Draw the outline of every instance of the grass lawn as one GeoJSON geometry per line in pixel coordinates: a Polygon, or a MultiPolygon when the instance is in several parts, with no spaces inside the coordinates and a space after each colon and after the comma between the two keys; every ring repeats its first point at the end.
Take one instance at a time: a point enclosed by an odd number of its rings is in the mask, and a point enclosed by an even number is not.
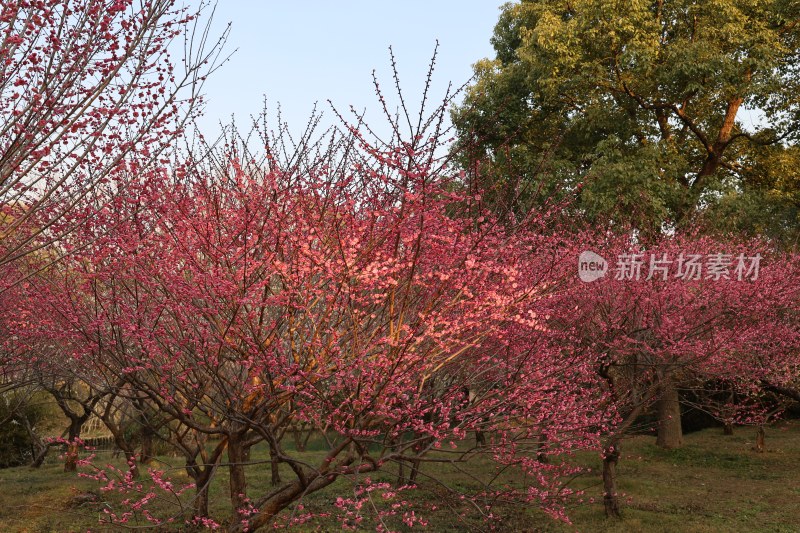
{"type": "MultiPolygon", "coordinates": [[[[537,510],[508,506],[497,509],[504,518],[496,530],[515,532],[707,532],[800,532],[800,421],[789,421],[767,428],[767,452],[753,452],[755,429],[738,427],[733,436],[724,436],[719,428],[685,435],[685,447],[672,452],[656,448],[653,437],[637,436],[624,441],[619,466],[618,486],[625,495],[624,516],[621,522],[605,519],[601,503],[585,503],[570,509],[571,526],[553,522],[537,510]]],[[[97,525],[104,502],[91,502],[76,506],[74,495],[98,488],[97,483],[65,473],[55,456],[38,471],[25,467],[0,470],[0,532],[123,531],[118,527],[97,525]]],[[[412,501],[417,512],[430,519],[429,531],[483,531],[486,527],[469,507],[421,477],[420,483],[428,490],[402,493],[397,497],[412,501]],[[425,513],[429,505],[435,505],[445,512],[425,513]]],[[[584,454],[574,460],[594,470],[578,479],[574,485],[586,489],[586,499],[602,500],[598,455],[584,454]]],[[[310,496],[304,501],[305,511],[330,512],[337,495],[346,497],[353,491],[342,481],[310,496]]],[[[211,493],[212,512],[228,513],[224,468],[211,493]]],[[[339,522],[331,518],[320,518],[295,528],[299,531],[337,531],[339,522]]],[[[247,474],[249,487],[268,486],[269,467],[254,465],[247,474]]],[[[427,470],[446,483],[457,486],[463,479],[445,466],[427,465],[427,470]]],[[[174,477],[182,476],[179,459],[161,458],[176,468],[174,477]]],[[[386,523],[395,530],[407,530],[397,518],[386,523]]],[[[373,476],[373,481],[393,480],[391,473],[373,476]]],[[[375,524],[365,519],[362,530],[374,531],[375,524]]],[[[112,506],[117,496],[102,495],[112,506]]],[[[488,464],[477,463],[470,468],[488,468],[488,464]]],[[[283,470],[284,479],[290,479],[291,473],[283,470]]],[[[311,448],[309,458],[320,455],[311,448]]],[[[387,502],[376,502],[378,506],[386,508],[387,502]]]]}

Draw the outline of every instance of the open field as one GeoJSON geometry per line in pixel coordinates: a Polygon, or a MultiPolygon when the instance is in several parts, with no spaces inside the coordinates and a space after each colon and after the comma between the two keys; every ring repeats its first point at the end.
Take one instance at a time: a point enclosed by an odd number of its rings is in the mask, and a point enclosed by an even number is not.
{"type": "MultiPolygon", "coordinates": [[[[507,507],[499,509],[504,521],[496,525],[498,531],[557,532],[579,531],[596,532],[739,532],[743,531],[792,532],[800,530],[800,421],[790,421],[773,426],[767,430],[767,452],[760,454],[752,450],[755,431],[751,428],[738,428],[733,436],[723,436],[720,429],[710,429],[687,435],[683,449],[668,451],[657,448],[652,437],[638,436],[625,441],[619,466],[619,487],[626,496],[623,521],[605,520],[600,503],[585,503],[571,508],[572,526],[552,522],[537,510],[507,507]]],[[[98,487],[95,482],[63,473],[54,456],[41,470],[32,470],[26,467],[0,470],[0,532],[121,531],[119,527],[98,525],[97,519],[103,502],[78,505],[71,501],[75,495],[98,487]]],[[[425,492],[403,493],[423,515],[426,505],[437,504],[448,511],[430,514],[429,531],[482,531],[487,527],[467,506],[421,479],[425,492]]],[[[335,498],[349,491],[341,482],[312,495],[304,503],[306,512],[331,512],[335,498]]],[[[601,500],[597,457],[587,454],[575,458],[577,462],[596,469],[576,481],[576,485],[586,488],[585,499],[601,500]]],[[[338,522],[331,518],[320,518],[297,527],[297,531],[333,531],[339,529],[338,522]]],[[[224,470],[212,493],[212,508],[222,512],[226,506],[224,470]]],[[[249,472],[249,486],[268,483],[268,469],[259,464],[249,472]]],[[[428,465],[427,470],[446,483],[459,484],[458,478],[444,467],[428,465]]],[[[395,530],[405,530],[399,520],[386,523],[395,530]]],[[[374,530],[375,524],[364,521],[361,528],[366,531],[374,530]]],[[[178,467],[177,459],[163,458],[178,467]]],[[[113,496],[102,495],[113,503],[113,496]]]]}

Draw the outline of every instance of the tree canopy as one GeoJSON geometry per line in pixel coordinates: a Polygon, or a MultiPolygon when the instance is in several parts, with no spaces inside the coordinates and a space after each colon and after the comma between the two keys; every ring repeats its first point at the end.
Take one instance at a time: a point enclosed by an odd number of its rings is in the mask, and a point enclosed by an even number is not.
{"type": "Polygon", "coordinates": [[[480,161],[491,177],[494,194],[490,200],[501,210],[522,211],[554,192],[578,192],[578,210],[589,218],[630,224],[643,231],[659,231],[665,225],[685,225],[703,220],[709,227],[785,236],[798,225],[797,169],[800,110],[800,5],[790,1],[732,0],[663,0],[620,2],[608,0],[535,0],[505,4],[492,40],[497,56],[475,64],[476,77],[462,105],[452,113],[470,164],[480,161]]]}

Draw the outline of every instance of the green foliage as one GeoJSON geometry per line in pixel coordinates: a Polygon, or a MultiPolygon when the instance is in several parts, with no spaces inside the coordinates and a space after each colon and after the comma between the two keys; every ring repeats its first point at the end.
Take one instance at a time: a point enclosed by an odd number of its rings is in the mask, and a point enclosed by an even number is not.
{"type": "Polygon", "coordinates": [[[745,173],[744,188],[743,193],[737,190],[731,191],[720,197],[719,201],[706,220],[707,226],[719,231],[728,230],[752,235],[763,234],[780,238],[786,247],[796,247],[800,238],[800,147],[771,146],[758,149],[749,154],[750,162],[745,173]]]}
{"type": "Polygon", "coordinates": [[[623,2],[610,0],[528,0],[505,5],[492,40],[497,56],[475,64],[476,79],[462,105],[452,113],[467,165],[480,161],[493,190],[490,200],[500,210],[524,211],[545,197],[579,191],[579,210],[589,219],[631,224],[644,231],[659,231],[665,223],[686,224],[703,218],[718,230],[797,231],[797,179],[782,180],[788,168],[796,177],[796,146],[800,131],[800,4],[786,0],[631,0],[623,2]],[[752,207],[759,205],[763,214],[756,216],[752,207]]]}
{"type": "Polygon", "coordinates": [[[29,400],[17,401],[17,397],[0,397],[0,468],[5,468],[27,464],[31,461],[33,454],[33,442],[27,427],[35,427],[44,419],[45,411],[39,403],[29,400]]]}

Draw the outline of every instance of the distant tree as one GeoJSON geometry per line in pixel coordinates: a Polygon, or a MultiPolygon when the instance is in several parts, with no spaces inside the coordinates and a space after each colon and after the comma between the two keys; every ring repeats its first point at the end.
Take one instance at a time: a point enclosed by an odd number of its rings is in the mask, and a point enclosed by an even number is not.
{"type": "Polygon", "coordinates": [[[631,223],[644,232],[658,232],[664,223],[687,225],[701,214],[717,228],[767,231],[784,238],[786,230],[797,232],[796,168],[786,162],[796,161],[796,145],[800,131],[800,5],[788,1],[718,0],[699,2],[688,0],[660,0],[625,2],[606,0],[525,0],[505,5],[492,39],[497,57],[480,61],[475,66],[476,79],[462,105],[452,114],[469,164],[481,166],[494,194],[489,199],[499,211],[522,211],[554,192],[580,192],[576,211],[594,220],[631,223]],[[735,224],[728,225],[714,215],[718,212],[737,213],[735,224]],[[770,221],[756,212],[768,213],[770,221]]]}

